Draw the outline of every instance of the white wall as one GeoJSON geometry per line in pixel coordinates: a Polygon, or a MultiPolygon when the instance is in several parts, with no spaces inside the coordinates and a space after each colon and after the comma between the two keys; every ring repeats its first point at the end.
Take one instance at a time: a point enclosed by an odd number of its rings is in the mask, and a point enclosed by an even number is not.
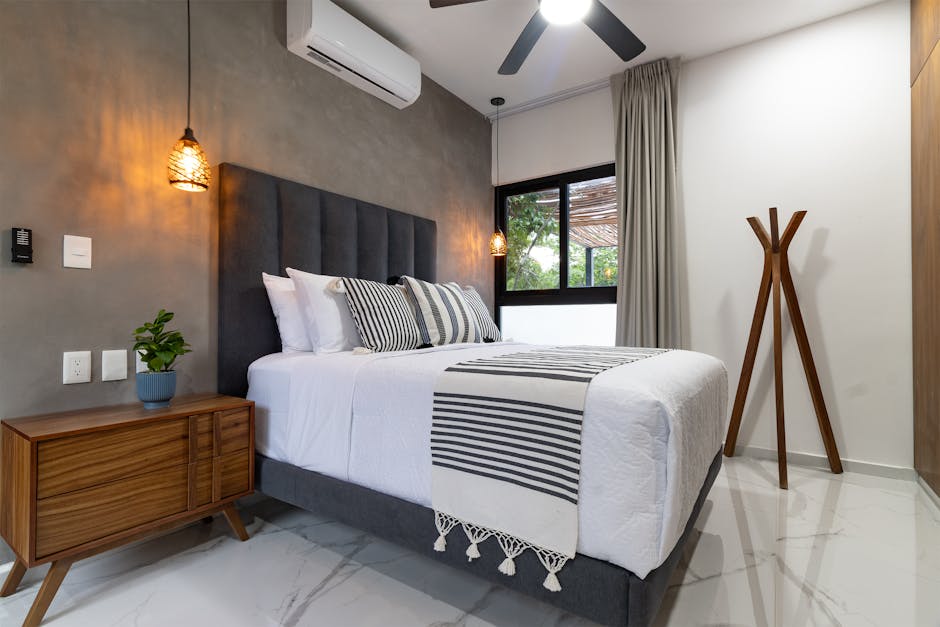
{"type": "Polygon", "coordinates": [[[615,342],[615,326],[616,304],[589,304],[587,305],[560,305],[518,306],[500,307],[500,321],[501,331],[505,339],[535,344],[550,344],[613,346],[615,342]]]}
{"type": "MultiPolygon", "coordinates": [[[[881,4],[682,65],[679,106],[680,178],[687,275],[687,334],[691,348],[721,357],[727,365],[733,399],[760,277],[762,253],[744,218],[756,214],[766,223],[766,207],[778,206],[785,221],[795,209],[809,212],[791,247],[791,265],[841,457],[910,468],[913,460],[911,342],[909,43],[909,3],[902,0],[881,4]]],[[[502,149],[514,145],[513,158],[502,157],[503,181],[524,179],[613,160],[612,132],[610,92],[605,90],[504,119],[502,149]],[[535,151],[522,150],[523,133],[539,124],[542,132],[535,151]],[[586,143],[569,152],[567,143],[586,143]],[[552,137],[563,137],[563,143],[551,145],[552,137]]],[[[824,454],[789,321],[784,317],[784,370],[788,450],[824,454]]],[[[775,441],[768,315],[739,443],[774,449],[775,441]]]]}

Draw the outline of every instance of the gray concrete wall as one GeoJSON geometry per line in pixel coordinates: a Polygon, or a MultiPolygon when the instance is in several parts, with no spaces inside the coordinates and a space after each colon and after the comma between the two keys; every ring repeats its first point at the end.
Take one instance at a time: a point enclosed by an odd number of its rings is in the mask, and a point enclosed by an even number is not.
{"type": "MultiPolygon", "coordinates": [[[[217,209],[215,192],[192,194],[169,188],[165,171],[167,154],[185,127],[186,34],[184,1],[107,2],[5,2],[0,11],[0,217],[0,417],[136,400],[132,374],[123,382],[100,382],[100,349],[130,348],[130,331],[162,307],[173,310],[194,351],[179,362],[179,393],[215,390],[217,209]],[[93,349],[93,383],[61,385],[62,351],[93,349]],[[62,268],[62,237],[65,233],[93,237],[93,270],[62,268]],[[34,228],[36,263],[26,266],[10,263],[11,226],[34,228]]],[[[439,221],[439,279],[475,284],[492,301],[492,263],[485,249],[492,224],[492,190],[490,182],[490,125],[482,116],[426,77],[420,101],[401,112],[286,51],[283,2],[193,2],[193,82],[192,127],[213,164],[228,161],[439,221]]]]}

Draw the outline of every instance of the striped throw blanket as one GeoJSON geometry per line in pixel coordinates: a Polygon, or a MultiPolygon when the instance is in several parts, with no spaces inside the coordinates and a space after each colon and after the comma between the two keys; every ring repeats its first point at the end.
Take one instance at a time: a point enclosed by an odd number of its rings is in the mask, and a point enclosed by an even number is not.
{"type": "Polygon", "coordinates": [[[432,502],[438,534],[434,550],[445,551],[447,534],[459,524],[471,542],[466,553],[470,561],[480,556],[478,544],[494,535],[506,556],[498,570],[511,577],[515,572],[514,558],[527,549],[534,551],[548,572],[543,585],[552,592],[562,590],[556,575],[575,554],[578,536],[578,509],[582,418],[587,389],[594,376],[608,369],[660,354],[662,349],[572,346],[522,352],[458,363],[446,369],[435,386],[431,435],[432,471],[432,502]]]}

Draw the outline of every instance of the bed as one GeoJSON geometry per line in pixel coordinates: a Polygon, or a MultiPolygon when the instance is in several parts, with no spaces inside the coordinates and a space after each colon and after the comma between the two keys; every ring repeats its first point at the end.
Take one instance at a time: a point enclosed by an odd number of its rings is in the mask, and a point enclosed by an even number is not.
{"type": "Polygon", "coordinates": [[[427,445],[435,378],[447,367],[461,361],[534,349],[514,342],[452,345],[420,350],[360,355],[347,352],[330,354],[280,353],[277,329],[260,277],[262,272],[281,275],[289,265],[320,273],[384,281],[388,276],[409,275],[431,281],[436,280],[436,225],[431,221],[225,163],[220,167],[219,314],[218,380],[220,392],[251,398],[257,403],[257,488],[267,495],[344,522],[461,569],[606,625],[648,626],[654,619],[669,581],[720,466],[721,425],[726,407],[726,374],[720,361],[697,353],[675,351],[599,374],[592,382],[585,399],[577,555],[559,576],[564,587],[555,593],[544,588],[537,558],[527,551],[517,558],[518,574],[509,578],[496,570],[502,555],[482,542],[480,558],[468,563],[465,553],[470,541],[461,534],[450,534],[445,552],[434,551],[434,512],[430,506],[430,453],[427,445]]]}

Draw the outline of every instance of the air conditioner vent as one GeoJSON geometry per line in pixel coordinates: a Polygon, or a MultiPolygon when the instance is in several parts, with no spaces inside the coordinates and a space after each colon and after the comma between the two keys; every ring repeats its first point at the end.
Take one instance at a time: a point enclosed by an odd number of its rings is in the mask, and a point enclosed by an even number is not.
{"type": "Polygon", "coordinates": [[[338,73],[343,71],[343,68],[339,65],[334,63],[323,55],[312,49],[308,49],[307,56],[337,72],[338,73]]]}

